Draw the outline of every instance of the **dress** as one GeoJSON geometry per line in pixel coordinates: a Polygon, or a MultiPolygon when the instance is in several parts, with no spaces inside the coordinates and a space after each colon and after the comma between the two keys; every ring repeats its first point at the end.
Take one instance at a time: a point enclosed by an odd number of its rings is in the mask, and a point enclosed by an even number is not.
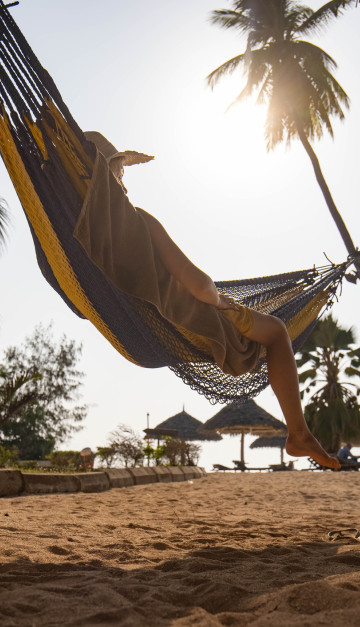
{"type": "Polygon", "coordinates": [[[238,311],[218,309],[195,298],[165,267],[149,231],[143,209],[135,208],[130,202],[119,179],[119,171],[112,172],[112,165],[118,153],[113,146],[114,156],[104,154],[98,149],[92,179],[75,229],[74,235],[91,259],[114,284],[117,288],[131,296],[152,303],[166,320],[173,324],[180,333],[203,351],[209,355],[209,361],[215,361],[224,373],[238,376],[255,368],[259,358],[261,346],[243,335],[252,329],[253,317],[250,308],[243,306],[238,311]]]}

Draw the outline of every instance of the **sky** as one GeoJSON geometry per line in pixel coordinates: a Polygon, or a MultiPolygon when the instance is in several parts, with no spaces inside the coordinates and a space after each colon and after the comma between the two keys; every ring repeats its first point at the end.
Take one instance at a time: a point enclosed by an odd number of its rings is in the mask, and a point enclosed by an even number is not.
{"type": "MultiPolygon", "coordinates": [[[[11,12],[44,67],[50,72],[81,129],[101,131],[119,150],[131,149],[156,156],[151,163],[126,168],[124,180],[131,202],[156,216],[188,257],[216,280],[235,279],[280,273],[325,264],[324,252],[335,263],[344,261],[348,255],[323,199],[307,155],[299,142],[278,146],[271,154],[266,151],[263,126],[266,110],[248,101],[227,109],[246,83],[240,71],[220,82],[212,92],[205,77],[226,60],[244,51],[244,38],[209,23],[210,11],[231,6],[226,0],[138,0],[132,3],[127,0],[23,0],[11,12]]],[[[84,346],[80,367],[84,371],[83,400],[90,408],[82,429],[61,447],[77,449],[106,445],[110,432],[123,422],[141,433],[149,417],[151,428],[183,409],[203,422],[221,409],[190,389],[168,369],[145,370],[128,362],[117,353],[88,321],[78,319],[44,280],[36,264],[34,249],[24,214],[2,162],[0,166],[0,195],[7,200],[12,220],[7,248],[0,258],[0,348],[22,343],[40,321],[47,326],[52,320],[54,336],[73,338],[84,346]]],[[[348,10],[311,41],[325,49],[337,61],[336,77],[352,100],[344,122],[334,121],[334,140],[327,135],[313,144],[327,182],[356,246],[360,244],[359,198],[360,83],[358,75],[360,8],[348,10]]],[[[344,281],[341,298],[332,309],[341,326],[353,327],[360,340],[360,288],[344,281]]],[[[231,460],[239,458],[239,439],[226,436],[222,442],[204,444],[200,464],[211,470],[213,463],[231,464],[231,460]]],[[[279,451],[246,449],[246,463],[256,466],[279,462],[279,451]]],[[[283,418],[273,391],[267,389],[255,401],[277,418],[283,418]]],[[[315,10],[323,3],[309,0],[308,5],[315,10]]]]}

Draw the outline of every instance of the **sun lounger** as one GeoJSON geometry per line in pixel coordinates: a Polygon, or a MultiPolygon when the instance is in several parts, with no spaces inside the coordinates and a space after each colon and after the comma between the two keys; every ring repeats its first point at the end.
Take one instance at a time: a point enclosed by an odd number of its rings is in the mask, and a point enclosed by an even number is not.
{"type": "Polygon", "coordinates": [[[221,464],[213,464],[213,470],[218,471],[242,471],[240,472],[249,471],[266,471],[273,470],[273,468],[271,467],[250,467],[246,466],[243,462],[233,460],[233,464],[234,462],[234,467],[232,468],[225,466],[221,464]]]}
{"type": "Polygon", "coordinates": [[[227,470],[232,471],[235,469],[219,464],[213,464],[213,470],[221,471],[225,471],[227,470]]]}
{"type": "Polygon", "coordinates": [[[320,464],[312,458],[308,458],[308,460],[310,464],[310,470],[317,470],[346,471],[358,471],[360,467],[360,463],[356,463],[352,464],[339,459],[340,465],[341,463],[341,468],[339,469],[335,469],[329,468],[320,464]]]}
{"type": "Polygon", "coordinates": [[[268,470],[268,467],[250,468],[240,462],[236,463],[234,461],[235,465],[235,466],[231,468],[232,467],[228,467],[221,464],[213,464],[213,470],[216,471],[233,471],[231,472],[241,471],[241,472],[249,470],[259,471],[264,470],[268,470]]]}
{"type": "Polygon", "coordinates": [[[288,464],[282,463],[284,464],[278,464],[270,465],[269,468],[272,471],[290,471],[294,470],[294,465],[292,461],[291,460],[288,464]]]}
{"type": "Polygon", "coordinates": [[[233,462],[235,466],[234,471],[238,470],[242,472],[247,471],[268,471],[270,467],[249,467],[243,462],[235,460],[233,460],[233,462]]]}

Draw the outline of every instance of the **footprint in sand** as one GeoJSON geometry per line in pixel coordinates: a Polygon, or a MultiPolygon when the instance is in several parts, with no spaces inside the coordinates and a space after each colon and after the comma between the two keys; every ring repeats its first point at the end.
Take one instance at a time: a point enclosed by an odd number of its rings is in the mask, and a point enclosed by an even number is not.
{"type": "Polygon", "coordinates": [[[62,556],[68,555],[72,552],[62,547],[56,545],[52,545],[48,547],[47,547],[49,552],[55,555],[64,555],[62,556]]]}
{"type": "Polygon", "coordinates": [[[348,590],[352,591],[359,592],[359,587],[356,586],[349,582],[343,582],[345,583],[338,584],[337,588],[338,587],[348,590]]]}
{"type": "Polygon", "coordinates": [[[165,550],[171,548],[170,545],[167,544],[163,542],[156,542],[151,545],[152,547],[153,548],[157,550],[165,550]]]}
{"type": "Polygon", "coordinates": [[[328,561],[330,561],[348,565],[353,566],[359,568],[360,564],[360,554],[355,554],[352,552],[347,552],[349,553],[344,553],[328,558],[327,557],[328,561]]]}

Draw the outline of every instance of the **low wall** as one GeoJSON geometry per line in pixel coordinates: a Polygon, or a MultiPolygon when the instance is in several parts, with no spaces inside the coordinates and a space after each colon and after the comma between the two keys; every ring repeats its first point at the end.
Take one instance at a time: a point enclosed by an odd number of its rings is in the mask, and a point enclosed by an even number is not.
{"type": "Polygon", "coordinates": [[[206,475],[204,469],[197,467],[184,467],[176,466],[162,467],[146,467],[123,469],[107,469],[86,473],[67,474],[63,473],[29,473],[8,469],[0,469],[0,497],[9,497],[22,495],[85,492],[98,492],[114,488],[119,488],[161,482],[173,482],[184,481],[201,478],[206,475]]]}

